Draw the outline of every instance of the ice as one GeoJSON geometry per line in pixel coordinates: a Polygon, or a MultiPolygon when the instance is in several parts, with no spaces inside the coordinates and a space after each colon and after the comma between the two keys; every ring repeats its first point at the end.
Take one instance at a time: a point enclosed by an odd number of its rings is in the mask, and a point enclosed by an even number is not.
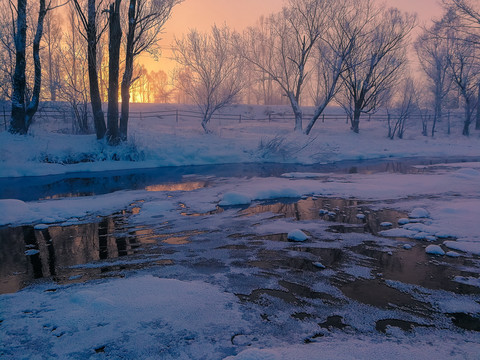
{"type": "Polygon", "coordinates": [[[224,194],[222,199],[219,203],[220,206],[228,206],[245,205],[250,204],[252,200],[249,196],[239,193],[232,192],[224,194]]]}
{"type": "Polygon", "coordinates": [[[393,228],[395,229],[384,230],[380,232],[380,235],[388,237],[407,237],[412,238],[417,234],[415,233],[417,232],[402,228],[393,228]]]}
{"type": "Polygon", "coordinates": [[[412,249],[412,245],[408,244],[404,244],[403,247],[405,250],[408,250],[412,249]]]}
{"type": "Polygon", "coordinates": [[[383,222],[379,225],[382,227],[389,227],[393,225],[391,222],[383,222]]]}
{"type": "Polygon", "coordinates": [[[287,236],[288,239],[293,241],[300,242],[306,241],[308,238],[308,237],[302,230],[296,229],[291,231],[290,231],[287,236]]]}
{"type": "Polygon", "coordinates": [[[402,218],[398,220],[398,224],[400,225],[404,225],[409,223],[410,221],[410,220],[406,218],[402,218]]]}
{"type": "Polygon", "coordinates": [[[433,255],[437,255],[441,256],[445,255],[445,251],[439,246],[437,245],[430,245],[426,247],[425,252],[428,254],[433,255]]]}
{"type": "Polygon", "coordinates": [[[356,217],[361,220],[365,219],[366,216],[363,214],[357,214],[356,217]]]}

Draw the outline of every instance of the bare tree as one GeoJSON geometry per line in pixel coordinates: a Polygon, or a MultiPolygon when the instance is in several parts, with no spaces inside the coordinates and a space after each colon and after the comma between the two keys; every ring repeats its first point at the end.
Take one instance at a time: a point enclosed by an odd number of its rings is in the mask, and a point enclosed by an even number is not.
{"type": "Polygon", "coordinates": [[[60,15],[56,14],[53,12],[49,12],[45,19],[45,32],[44,37],[47,67],[46,68],[46,73],[48,82],[48,86],[47,86],[51,101],[57,101],[57,91],[60,85],[59,58],[59,52],[61,44],[62,34],[60,23],[61,19],[60,15]]]}
{"type": "Polygon", "coordinates": [[[363,6],[365,10],[356,18],[351,26],[359,27],[363,29],[356,41],[355,46],[347,62],[347,69],[342,75],[344,82],[344,91],[342,105],[349,116],[352,130],[358,134],[361,114],[373,111],[382,103],[383,97],[391,86],[397,83],[399,72],[407,62],[406,49],[408,37],[416,22],[416,17],[395,9],[376,8],[371,0],[365,0],[358,6],[363,6]]]}
{"type": "MultiPolygon", "coordinates": [[[[446,10],[446,16],[455,17],[453,21],[448,24],[450,28],[454,30],[458,37],[464,41],[468,41],[472,47],[476,47],[478,49],[480,45],[480,11],[479,6],[477,3],[470,0],[444,0],[443,3],[446,10]]],[[[476,122],[475,129],[480,131],[480,101],[477,102],[476,117],[476,122]]],[[[480,81],[477,85],[477,98],[480,98],[480,81]]]]}
{"type": "Polygon", "coordinates": [[[134,63],[135,59],[144,52],[150,52],[155,53],[158,49],[158,41],[165,23],[170,17],[173,7],[184,0],[130,0],[128,10],[128,29],[126,37],[125,70],[122,81],[121,88],[122,106],[120,124],[120,136],[121,140],[126,140],[127,136],[129,114],[130,88],[132,84],[134,63]]]}
{"type": "Polygon", "coordinates": [[[98,5],[96,0],[88,0],[86,11],[81,0],[73,0],[81,25],[82,30],[82,34],[87,41],[87,55],[89,79],[90,99],[93,113],[94,123],[97,139],[101,139],[104,138],[106,131],[106,127],[99,87],[97,65],[97,45],[105,27],[103,27],[100,31],[96,31],[99,24],[97,21],[97,16],[102,7],[103,0],[99,0],[98,5]]]}
{"type": "Polygon", "coordinates": [[[90,127],[88,117],[89,91],[88,84],[87,47],[85,42],[80,41],[80,36],[77,30],[78,26],[78,20],[76,16],[74,7],[70,4],[69,8],[66,15],[69,25],[62,37],[63,39],[63,45],[60,51],[60,69],[63,81],[59,90],[58,95],[60,99],[69,103],[71,107],[73,115],[73,120],[72,127],[74,133],[85,134],[90,132],[90,127]]]}
{"type": "Polygon", "coordinates": [[[34,78],[34,84],[32,96],[30,103],[26,104],[25,94],[26,90],[26,55],[27,11],[27,0],[18,0],[16,8],[15,47],[16,53],[15,72],[13,78],[12,106],[10,128],[10,133],[26,134],[39,105],[41,88],[42,72],[40,56],[40,44],[43,33],[44,20],[47,13],[51,9],[51,1],[47,6],[45,0],[40,0],[39,3],[37,24],[33,44],[34,78]]]}
{"type": "Polygon", "coordinates": [[[115,2],[110,4],[110,9],[108,10],[109,22],[109,76],[108,99],[107,132],[106,134],[109,145],[117,145],[120,139],[119,134],[118,117],[119,113],[118,106],[119,84],[118,82],[119,76],[120,50],[122,33],[120,23],[120,6],[121,0],[115,0],[115,2]]]}
{"type": "Polygon", "coordinates": [[[352,52],[355,48],[357,40],[363,30],[363,26],[351,26],[364,10],[356,1],[344,0],[335,2],[335,5],[326,9],[328,17],[328,27],[322,34],[316,45],[316,65],[313,72],[315,80],[315,111],[305,130],[305,134],[309,134],[318,119],[332,100],[336,95],[340,89],[341,76],[347,69],[348,59],[352,52]]]}
{"type": "Polygon", "coordinates": [[[403,139],[407,126],[407,122],[410,118],[418,109],[418,103],[417,88],[414,81],[411,77],[407,77],[400,82],[399,86],[392,90],[392,92],[389,97],[389,104],[390,109],[388,109],[388,137],[393,140],[396,135],[399,139],[403,139]]]}
{"type": "Polygon", "coordinates": [[[175,41],[174,55],[176,62],[189,70],[192,87],[181,89],[190,96],[203,113],[202,126],[205,132],[209,132],[207,126],[213,114],[222,108],[232,103],[239,94],[243,87],[242,59],[239,53],[235,48],[232,39],[234,35],[226,25],[221,28],[214,25],[210,33],[202,34],[195,30],[191,30],[186,36],[175,41]]]}
{"type": "Polygon", "coordinates": [[[472,47],[468,37],[464,39],[462,39],[455,37],[450,48],[448,61],[453,81],[457,88],[462,99],[464,107],[464,125],[462,134],[466,136],[470,134],[470,126],[477,99],[476,98],[479,80],[479,69],[480,65],[478,61],[478,56],[476,48],[472,47]]]}
{"type": "Polygon", "coordinates": [[[302,131],[303,114],[300,105],[302,92],[309,73],[309,61],[315,45],[325,29],[327,10],[332,2],[327,0],[288,0],[288,6],[279,13],[270,16],[266,21],[266,30],[261,31],[257,28],[249,28],[244,35],[243,55],[247,61],[254,65],[263,76],[267,75],[271,79],[278,84],[289,101],[295,116],[295,131],[302,131]]]}
{"type": "Polygon", "coordinates": [[[415,43],[415,48],[421,67],[426,75],[429,86],[429,91],[432,95],[434,112],[432,127],[431,132],[432,137],[434,136],[437,122],[442,120],[444,104],[452,87],[452,78],[449,71],[449,57],[448,53],[449,45],[449,39],[447,36],[447,29],[439,23],[435,23],[430,29],[425,29],[415,43]]]}

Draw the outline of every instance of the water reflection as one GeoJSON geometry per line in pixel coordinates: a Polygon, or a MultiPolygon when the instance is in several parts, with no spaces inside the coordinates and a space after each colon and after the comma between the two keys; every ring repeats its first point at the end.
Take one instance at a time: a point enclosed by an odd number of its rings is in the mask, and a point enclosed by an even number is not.
{"type": "Polygon", "coordinates": [[[82,173],[34,177],[12,178],[0,178],[0,198],[13,198],[25,201],[63,197],[73,197],[99,195],[121,190],[136,190],[161,184],[177,184],[185,182],[185,178],[191,175],[197,176],[234,177],[277,177],[289,172],[348,173],[361,173],[366,174],[382,172],[407,173],[415,173],[429,171],[432,169],[419,169],[413,166],[418,165],[431,165],[441,163],[473,162],[480,161],[479,157],[464,157],[432,158],[425,158],[379,159],[358,161],[359,160],[344,161],[326,164],[303,165],[293,164],[261,164],[255,163],[191,166],[169,167],[135,170],[110,171],[103,173],[82,173]]]}
{"type": "Polygon", "coordinates": [[[59,282],[64,282],[81,277],[90,272],[101,272],[103,268],[91,269],[78,269],[77,265],[85,264],[101,260],[117,258],[137,254],[143,248],[149,245],[157,244],[157,238],[152,229],[141,227],[129,228],[126,224],[126,213],[122,212],[113,216],[104,218],[97,222],[85,224],[66,226],[52,226],[46,229],[38,230],[31,226],[26,226],[14,228],[6,227],[0,229],[0,293],[8,293],[18,291],[34,279],[50,277],[59,282]]]}
{"type": "Polygon", "coordinates": [[[145,188],[148,191],[155,192],[159,192],[163,191],[163,192],[186,191],[191,191],[206,187],[207,182],[203,181],[196,182],[186,182],[182,183],[164,184],[152,185],[145,188]]]}
{"type": "Polygon", "coordinates": [[[407,213],[391,209],[387,209],[373,210],[367,206],[367,202],[354,199],[326,198],[309,197],[295,202],[278,202],[271,204],[262,204],[250,207],[244,210],[240,211],[240,215],[249,216],[265,213],[269,213],[278,214],[288,218],[293,218],[299,221],[322,219],[320,220],[349,224],[355,226],[344,227],[332,226],[329,231],[336,232],[351,232],[370,233],[376,235],[381,231],[386,229],[385,224],[390,222],[393,226],[397,226],[399,219],[407,217],[407,213]]]}

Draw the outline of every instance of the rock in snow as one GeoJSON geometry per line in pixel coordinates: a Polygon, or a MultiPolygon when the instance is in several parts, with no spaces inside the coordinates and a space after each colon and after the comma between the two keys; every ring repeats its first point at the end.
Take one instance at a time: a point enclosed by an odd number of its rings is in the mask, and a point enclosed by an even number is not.
{"type": "Polygon", "coordinates": [[[308,236],[302,231],[298,229],[292,231],[290,231],[287,236],[288,240],[300,242],[306,241],[308,238],[308,236]]]}
{"type": "Polygon", "coordinates": [[[436,245],[428,245],[425,250],[427,254],[435,255],[439,255],[441,256],[445,255],[445,253],[443,249],[440,246],[436,245]]]}

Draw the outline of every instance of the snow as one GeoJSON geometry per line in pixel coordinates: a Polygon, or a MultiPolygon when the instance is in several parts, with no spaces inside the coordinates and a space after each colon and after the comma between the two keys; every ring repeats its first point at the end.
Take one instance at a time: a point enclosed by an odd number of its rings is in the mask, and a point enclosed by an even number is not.
{"type": "Polygon", "coordinates": [[[305,241],[309,238],[308,237],[302,230],[296,229],[291,231],[287,234],[287,238],[292,241],[301,242],[305,241]]]}
{"type": "Polygon", "coordinates": [[[428,211],[422,208],[415,208],[409,213],[409,217],[412,218],[428,218],[430,215],[428,211]]]}
{"type": "Polygon", "coordinates": [[[36,287],[0,297],[0,314],[2,321],[2,342],[0,349],[3,358],[39,358],[45,356],[63,358],[89,358],[95,356],[95,349],[105,347],[112,358],[175,358],[175,352],[168,351],[168,343],[174,345],[184,358],[218,357],[219,348],[229,346],[230,338],[218,339],[217,345],[209,341],[221,331],[234,334],[244,330],[247,324],[241,317],[235,296],[224,292],[217,287],[201,282],[160,279],[150,275],[144,275],[95,283],[55,287],[55,292],[47,292],[45,288],[36,287]],[[201,342],[203,346],[188,346],[193,339],[201,342]]]}
{"type": "Polygon", "coordinates": [[[430,245],[426,247],[425,252],[428,254],[433,255],[437,255],[441,256],[445,255],[445,251],[439,246],[437,245],[430,245]]]}
{"type": "MultiPolygon", "coordinates": [[[[109,237],[108,242],[121,241],[124,234],[151,230],[151,244],[136,243],[145,253],[105,260],[88,260],[70,267],[65,279],[43,279],[16,293],[0,295],[0,353],[2,358],[62,358],[277,359],[353,358],[430,359],[445,358],[476,359],[480,351],[480,338],[477,333],[456,328],[444,313],[464,312],[477,317],[480,312],[479,297],[387,280],[368,264],[371,257],[354,252],[366,242],[375,243],[395,266],[399,256],[430,254],[447,255],[451,259],[429,257],[428,267],[446,264],[469,275],[452,277],[455,282],[478,287],[478,256],[480,252],[480,164],[470,162],[422,166],[423,172],[391,173],[374,170],[359,172],[353,167],[342,172],[290,171],[280,168],[276,175],[243,174],[238,177],[210,176],[206,186],[170,191],[125,190],[101,195],[24,202],[13,198],[0,200],[0,226],[32,225],[38,234],[52,227],[84,224],[98,221],[98,217],[133,210],[119,238],[109,237]],[[396,305],[386,310],[348,298],[334,283],[356,281],[383,282],[432,307],[425,318],[396,305]],[[399,228],[381,229],[380,236],[325,231],[348,212],[356,224],[372,221],[384,228],[398,224],[399,228]],[[429,325],[431,320],[435,328],[416,327],[410,334],[391,326],[386,336],[375,331],[375,321],[383,319],[405,319],[429,325]],[[348,328],[329,331],[318,326],[327,315],[340,315],[348,328]],[[188,243],[168,244],[164,236],[188,237],[188,243]],[[313,316],[309,321],[292,318],[293,308],[313,316]],[[335,299],[311,298],[300,296],[313,290],[335,299]],[[395,211],[391,218],[377,218],[376,210],[395,211]],[[334,200],[345,199],[353,204],[341,209],[334,200]],[[291,295],[301,306],[295,306],[280,298],[291,295]],[[286,242],[285,237],[294,241],[310,240],[306,244],[286,242]],[[242,299],[238,294],[251,294],[252,301],[242,299]],[[286,289],[288,280],[299,288],[286,289]],[[255,290],[266,292],[255,300],[255,290]],[[302,344],[308,336],[312,343],[302,344]],[[79,282],[69,285],[66,279],[79,282]],[[465,259],[468,265],[457,265],[465,259]]],[[[435,139],[422,137],[413,123],[404,140],[388,140],[382,122],[362,122],[360,135],[351,133],[345,124],[326,122],[315,128],[311,137],[291,133],[293,123],[227,122],[212,123],[213,134],[204,135],[199,123],[183,118],[179,124],[159,118],[142,122],[132,119],[129,142],[114,149],[90,136],[75,136],[54,131],[57,124],[39,120],[25,137],[0,132],[0,179],[14,183],[18,177],[96,172],[188,165],[256,163],[261,174],[263,163],[278,162],[296,164],[335,163],[346,159],[358,166],[364,159],[397,159],[405,157],[480,156],[477,132],[468,138],[439,132],[435,139]]],[[[41,256],[45,249],[20,241],[18,255],[41,256]]],[[[262,113],[266,108],[241,106],[226,111],[262,113]]],[[[7,248],[7,262],[13,257],[14,249],[7,248]]],[[[50,264],[41,258],[44,271],[50,264]]],[[[181,183],[192,180],[181,176],[181,183]]]]}

